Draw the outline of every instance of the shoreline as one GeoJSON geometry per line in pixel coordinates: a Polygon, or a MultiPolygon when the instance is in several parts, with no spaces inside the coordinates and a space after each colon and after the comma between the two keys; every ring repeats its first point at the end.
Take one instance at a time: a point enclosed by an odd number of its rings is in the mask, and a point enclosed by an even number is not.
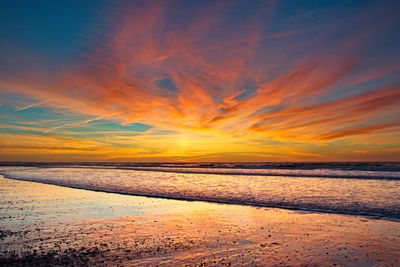
{"type": "Polygon", "coordinates": [[[88,188],[71,185],[65,185],[54,182],[46,181],[39,181],[27,179],[16,179],[7,177],[0,173],[0,177],[11,180],[29,182],[56,186],[74,189],[105,193],[122,195],[140,197],[161,199],[170,200],[186,201],[191,202],[199,202],[219,204],[226,205],[234,205],[255,207],[268,208],[280,209],[296,211],[304,212],[336,214],[341,215],[360,216],[367,217],[371,219],[378,219],[398,221],[400,222],[400,216],[390,216],[379,214],[361,213],[349,212],[345,211],[327,210],[306,208],[291,206],[286,206],[270,205],[259,203],[238,202],[210,199],[204,199],[185,197],[174,196],[154,195],[148,194],[132,193],[113,191],[101,189],[92,188],[88,188]]]}
{"type": "Polygon", "coordinates": [[[381,264],[399,264],[400,252],[400,223],[396,221],[377,219],[355,215],[345,215],[226,204],[218,204],[205,202],[172,200],[106,193],[10,179],[0,177],[2,212],[0,243],[0,262],[6,266],[11,265],[27,266],[33,262],[37,265],[117,265],[149,265],[162,264],[166,265],[213,266],[240,263],[251,266],[270,265],[287,265],[291,266],[308,265],[317,266],[324,265],[353,266],[381,264]]]}

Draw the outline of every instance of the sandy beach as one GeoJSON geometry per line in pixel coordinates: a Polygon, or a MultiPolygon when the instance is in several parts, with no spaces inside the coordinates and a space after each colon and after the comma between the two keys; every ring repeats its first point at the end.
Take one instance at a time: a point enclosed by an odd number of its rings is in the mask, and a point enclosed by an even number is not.
{"type": "Polygon", "coordinates": [[[123,195],[62,187],[44,184],[0,178],[1,201],[0,240],[0,266],[46,266],[50,265],[77,266],[128,266],[132,265],[153,266],[157,265],[172,266],[218,266],[225,265],[274,266],[398,266],[400,262],[400,222],[396,221],[369,217],[298,211],[270,208],[172,200],[123,195]]]}

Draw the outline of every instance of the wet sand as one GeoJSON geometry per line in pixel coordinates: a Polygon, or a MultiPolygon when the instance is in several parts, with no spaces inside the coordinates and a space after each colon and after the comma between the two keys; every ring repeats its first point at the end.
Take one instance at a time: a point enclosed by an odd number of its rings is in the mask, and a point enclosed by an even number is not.
{"type": "Polygon", "coordinates": [[[270,266],[400,266],[400,221],[359,216],[304,212],[279,209],[150,198],[89,191],[36,183],[0,178],[0,266],[47,266],[51,265],[66,266],[127,266],[134,265],[153,266],[157,265],[172,266],[219,266],[223,265],[270,266]]]}

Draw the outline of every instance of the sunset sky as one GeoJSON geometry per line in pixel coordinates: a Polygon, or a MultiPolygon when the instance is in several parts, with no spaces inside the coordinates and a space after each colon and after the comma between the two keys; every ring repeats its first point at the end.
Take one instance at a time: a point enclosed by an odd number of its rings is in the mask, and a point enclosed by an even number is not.
{"type": "Polygon", "coordinates": [[[227,1],[170,0],[158,1],[80,1],[0,1],[0,161],[293,161],[400,161],[400,1],[368,1],[364,0],[314,1],[265,0],[227,1]]]}

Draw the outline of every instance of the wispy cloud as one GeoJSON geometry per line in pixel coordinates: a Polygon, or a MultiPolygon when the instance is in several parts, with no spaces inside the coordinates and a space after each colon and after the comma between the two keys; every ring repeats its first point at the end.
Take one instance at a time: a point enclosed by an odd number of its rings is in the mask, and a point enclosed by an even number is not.
{"type": "Polygon", "coordinates": [[[400,82],[392,77],[400,71],[397,59],[379,55],[376,47],[387,45],[393,36],[387,35],[387,29],[394,29],[393,16],[389,6],[378,9],[365,4],[361,10],[342,7],[328,14],[313,12],[290,17],[285,21],[273,21],[280,5],[275,1],[269,4],[219,1],[209,5],[198,5],[180,0],[169,4],[164,1],[149,1],[134,4],[125,1],[115,6],[104,28],[91,36],[80,61],[58,75],[56,83],[50,83],[46,77],[26,78],[7,82],[7,87],[11,86],[21,93],[42,101],[16,109],[20,111],[42,105],[84,114],[90,119],[56,125],[46,129],[45,133],[61,133],[61,129],[84,126],[94,121],[104,119],[116,121],[123,125],[137,122],[170,132],[155,136],[149,131],[134,137],[122,137],[115,133],[111,140],[99,140],[98,147],[115,146],[129,147],[134,151],[158,151],[157,157],[184,155],[194,158],[213,157],[213,152],[227,150],[231,153],[267,155],[273,149],[254,140],[272,140],[285,142],[283,152],[291,156],[318,158],[324,155],[315,151],[290,149],[289,143],[327,143],[337,140],[374,137],[378,134],[390,134],[399,130],[400,82]],[[248,9],[239,16],[235,13],[242,4],[248,9]],[[307,22],[307,16],[317,17],[319,23],[307,22]]]}

